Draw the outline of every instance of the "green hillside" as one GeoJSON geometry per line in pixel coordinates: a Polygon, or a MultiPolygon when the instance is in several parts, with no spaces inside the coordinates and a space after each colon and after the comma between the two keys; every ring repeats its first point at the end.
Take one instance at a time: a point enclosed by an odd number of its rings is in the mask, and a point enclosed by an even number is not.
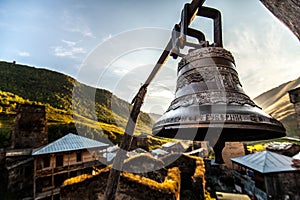
{"type": "Polygon", "coordinates": [[[299,137],[299,130],[297,130],[297,125],[295,112],[293,104],[291,103],[290,102],[289,98],[288,91],[295,88],[300,87],[300,76],[298,79],[285,83],[262,94],[255,98],[254,101],[267,113],[271,115],[282,122],[286,129],[289,136],[294,136],[298,135],[299,137]]]}
{"type": "MultiPolygon", "coordinates": [[[[7,62],[0,62],[0,142],[9,136],[6,134],[12,130],[14,115],[15,117],[17,105],[24,103],[46,105],[49,137],[50,141],[55,139],[70,131],[75,132],[74,117],[76,118],[76,122],[81,129],[86,130],[86,134],[92,134],[92,137],[97,137],[102,134],[118,143],[126,123],[131,105],[125,101],[120,99],[107,90],[93,88],[78,82],[74,79],[63,74],[44,69],[40,69],[23,65],[15,64],[7,62]],[[96,113],[92,113],[89,107],[85,105],[94,105],[96,113]],[[72,103],[74,85],[76,88],[76,97],[72,103]],[[73,105],[77,109],[71,109],[73,105]]],[[[153,122],[147,113],[141,113],[139,119],[137,129],[137,133],[144,132],[150,133],[153,122]]]]}

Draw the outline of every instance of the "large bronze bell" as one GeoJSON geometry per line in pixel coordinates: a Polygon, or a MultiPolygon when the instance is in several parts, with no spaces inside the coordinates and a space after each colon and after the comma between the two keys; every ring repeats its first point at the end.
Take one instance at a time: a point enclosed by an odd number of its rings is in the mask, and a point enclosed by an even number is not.
{"type": "Polygon", "coordinates": [[[196,0],[190,4],[186,4],[182,12],[181,21],[179,25],[174,27],[172,38],[172,50],[171,54],[175,59],[180,53],[179,49],[187,45],[193,46],[197,49],[192,50],[188,55],[184,56],[178,65],[178,77],[175,98],[164,115],[154,124],[153,130],[153,134],[157,136],[187,140],[209,141],[215,152],[215,159],[216,163],[223,163],[222,155],[222,151],[226,141],[252,141],[276,138],[285,136],[285,129],[281,123],[267,114],[252,101],[244,92],[236,71],[234,59],[231,53],[223,48],[222,39],[221,13],[215,9],[202,6],[203,1],[196,0]],[[192,18],[191,12],[199,16],[213,19],[214,29],[214,42],[212,46],[208,45],[202,32],[188,28],[189,22],[192,18]],[[200,45],[191,45],[186,40],[187,35],[198,39],[200,45]],[[199,9],[195,11],[194,6],[196,3],[199,9]]]}
{"type": "Polygon", "coordinates": [[[262,140],[276,138],[285,136],[285,129],[281,123],[267,114],[260,108],[244,93],[235,68],[234,58],[230,52],[221,47],[204,47],[193,51],[184,57],[182,59],[178,65],[178,77],[175,97],[168,109],[160,119],[155,124],[153,128],[153,134],[163,137],[190,140],[197,140],[201,141],[206,140],[211,141],[215,144],[216,162],[223,162],[221,153],[226,141],[249,141],[262,140]]]}

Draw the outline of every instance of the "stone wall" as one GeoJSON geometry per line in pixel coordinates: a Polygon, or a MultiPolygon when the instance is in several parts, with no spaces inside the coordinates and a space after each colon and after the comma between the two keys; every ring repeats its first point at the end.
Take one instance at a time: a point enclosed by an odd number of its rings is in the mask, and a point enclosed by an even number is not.
{"type": "Polygon", "coordinates": [[[233,158],[243,156],[245,155],[245,150],[243,142],[226,142],[222,152],[223,160],[224,158],[225,165],[228,169],[232,169],[232,163],[231,158],[233,158]]]}
{"type": "Polygon", "coordinates": [[[271,195],[273,200],[274,199],[279,199],[277,200],[283,199],[287,199],[286,196],[288,196],[290,200],[296,200],[300,199],[300,193],[299,189],[300,185],[300,173],[299,171],[297,172],[284,172],[273,174],[267,174],[265,177],[266,181],[266,187],[267,193],[271,195]]]}
{"type": "Polygon", "coordinates": [[[294,104],[295,111],[296,113],[297,121],[297,125],[299,132],[300,130],[300,102],[298,102],[294,104]]]}
{"type": "Polygon", "coordinates": [[[48,143],[48,138],[46,126],[46,112],[44,106],[36,105],[30,105],[26,104],[24,105],[19,105],[16,117],[15,118],[15,124],[14,129],[12,135],[12,148],[35,148],[39,147],[48,143]]]}
{"type": "Polygon", "coordinates": [[[6,161],[7,185],[7,195],[12,199],[20,199],[33,196],[33,160],[34,159],[29,156],[20,156],[16,157],[8,157],[7,156],[6,161]]]}
{"type": "MultiPolygon", "coordinates": [[[[108,180],[109,170],[102,172],[98,175],[78,183],[74,184],[67,185],[61,188],[60,197],[61,200],[82,199],[80,200],[100,199],[98,200],[104,199],[104,192],[106,188],[107,178],[108,180]]],[[[129,179],[121,175],[119,185],[119,189],[116,195],[116,200],[142,200],[140,199],[148,200],[157,199],[164,200],[176,200],[176,196],[174,193],[166,192],[163,190],[157,190],[129,179]]]]}
{"type": "Polygon", "coordinates": [[[294,104],[294,105],[296,116],[298,131],[300,134],[300,88],[297,88],[289,91],[290,102],[294,104]]]}
{"type": "Polygon", "coordinates": [[[5,161],[6,149],[2,148],[0,148],[0,165],[4,164],[5,161]]]}
{"type": "MultiPolygon", "coordinates": [[[[195,200],[204,199],[204,172],[205,172],[203,159],[198,157],[194,157],[181,154],[171,154],[160,159],[149,158],[149,155],[142,155],[144,162],[141,166],[142,169],[149,167],[157,166],[164,164],[165,168],[151,172],[140,173],[135,175],[131,173],[124,173],[128,175],[126,176],[122,175],[119,183],[119,189],[117,193],[117,200],[121,199],[136,200],[144,199],[149,200],[176,200],[180,195],[180,199],[189,200],[195,200]],[[176,173],[180,178],[176,180],[166,183],[166,177],[170,177],[170,170],[174,169],[178,169],[176,173]],[[170,185],[175,183],[174,189],[178,188],[178,192],[171,192],[162,188],[172,188],[170,185]],[[127,176],[136,176],[144,177],[140,180],[133,180],[127,176]],[[153,185],[156,187],[149,187],[149,185],[153,185]],[[142,183],[148,183],[148,186],[142,183]],[[167,162],[169,166],[165,166],[167,162]],[[147,178],[147,182],[144,178],[147,178]]],[[[80,198],[81,199],[103,199],[109,171],[104,169],[100,174],[97,175],[76,183],[64,185],[61,189],[61,199],[63,200],[80,198]]],[[[139,163],[140,159],[136,158],[125,162],[126,169],[135,169],[136,164],[139,163]]]]}
{"type": "Polygon", "coordinates": [[[138,149],[136,148],[141,148],[147,151],[149,151],[149,145],[150,141],[147,135],[146,134],[142,134],[138,136],[134,136],[132,139],[130,150],[130,151],[133,150],[138,149]]]}
{"type": "Polygon", "coordinates": [[[294,33],[299,40],[300,40],[300,11],[299,13],[300,1],[298,0],[260,0],[265,6],[268,10],[269,10],[281,21],[294,33]]]}

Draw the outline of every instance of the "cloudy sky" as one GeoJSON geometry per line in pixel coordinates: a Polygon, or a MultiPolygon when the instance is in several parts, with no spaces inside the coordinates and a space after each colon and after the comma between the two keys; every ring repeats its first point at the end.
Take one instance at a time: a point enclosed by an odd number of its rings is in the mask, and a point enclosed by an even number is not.
{"type": "MultiPolygon", "coordinates": [[[[175,23],[179,22],[181,10],[187,1],[181,0],[125,0],[92,0],[88,1],[74,0],[45,0],[41,1],[35,0],[18,1],[14,0],[0,0],[0,60],[11,61],[41,68],[45,68],[67,74],[85,83],[110,90],[123,99],[130,101],[151,70],[169,38],[170,32],[175,23]]],[[[205,5],[216,8],[222,11],[224,47],[233,53],[236,61],[237,69],[245,92],[252,98],[282,83],[298,78],[300,74],[300,48],[298,39],[257,0],[207,0],[205,5]]],[[[143,109],[149,112],[162,113],[174,97],[174,89],[176,81],[176,69],[178,60],[169,59],[149,89],[143,109]]],[[[212,24],[210,20],[197,17],[191,26],[204,32],[208,40],[212,41],[212,24]]]]}

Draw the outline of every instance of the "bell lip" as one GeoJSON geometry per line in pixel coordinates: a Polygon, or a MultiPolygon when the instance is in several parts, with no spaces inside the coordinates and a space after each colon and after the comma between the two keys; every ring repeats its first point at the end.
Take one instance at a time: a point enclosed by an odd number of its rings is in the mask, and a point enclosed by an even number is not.
{"type": "Polygon", "coordinates": [[[283,125],[276,125],[264,123],[231,123],[227,122],[223,123],[219,123],[215,122],[216,123],[197,123],[199,124],[191,123],[175,124],[164,126],[157,126],[152,129],[152,130],[156,130],[160,128],[170,129],[187,128],[218,128],[229,129],[227,128],[234,129],[238,129],[265,130],[276,130],[278,131],[280,129],[284,131],[285,132],[286,130],[283,125]]]}
{"type": "MultiPolygon", "coordinates": [[[[275,130],[280,127],[285,130],[283,124],[279,121],[266,113],[263,110],[256,106],[246,105],[220,104],[216,104],[214,105],[195,105],[184,107],[180,107],[175,110],[169,110],[162,115],[155,123],[153,127],[153,130],[164,127],[171,127],[190,126],[202,128],[209,127],[217,127],[222,128],[223,126],[230,127],[248,127],[249,129],[253,129],[253,127],[274,127],[270,129],[275,130]]],[[[271,128],[267,128],[268,130],[271,128]]]]}
{"type": "Polygon", "coordinates": [[[152,131],[153,137],[157,136],[159,137],[179,139],[188,140],[203,141],[207,135],[208,129],[216,130],[216,133],[220,133],[219,137],[226,141],[252,141],[265,140],[279,138],[286,136],[286,130],[283,126],[279,126],[262,124],[258,125],[250,124],[237,124],[227,123],[222,126],[219,124],[190,124],[159,127],[154,127],[152,131]],[[179,128],[182,130],[178,132],[179,128]],[[193,134],[195,136],[192,138],[193,134]]]}

